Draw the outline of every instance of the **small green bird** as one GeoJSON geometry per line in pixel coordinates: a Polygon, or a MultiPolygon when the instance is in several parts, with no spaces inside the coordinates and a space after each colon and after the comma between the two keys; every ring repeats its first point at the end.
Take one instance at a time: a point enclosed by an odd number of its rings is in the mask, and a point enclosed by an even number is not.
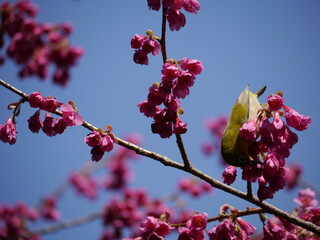
{"type": "Polygon", "coordinates": [[[256,93],[249,91],[249,86],[247,86],[240,94],[232,108],[226,128],[224,131],[221,142],[221,153],[225,161],[229,164],[235,166],[242,166],[247,165],[251,163],[259,163],[250,156],[248,152],[248,147],[256,140],[247,140],[239,136],[239,130],[245,122],[251,121],[256,117],[259,110],[262,109],[260,102],[258,101],[258,97],[264,93],[266,86],[263,87],[256,93]]]}

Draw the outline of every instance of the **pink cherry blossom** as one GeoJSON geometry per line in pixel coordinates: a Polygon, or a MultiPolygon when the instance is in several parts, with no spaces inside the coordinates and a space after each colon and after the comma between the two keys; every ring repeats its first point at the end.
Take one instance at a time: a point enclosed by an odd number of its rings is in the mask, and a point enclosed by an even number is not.
{"type": "Polygon", "coordinates": [[[70,176],[69,180],[72,185],[77,191],[79,193],[85,196],[90,199],[95,199],[97,196],[97,183],[95,179],[90,175],[86,175],[82,174],[79,172],[73,172],[70,176]]]}
{"type": "Polygon", "coordinates": [[[201,145],[202,152],[206,155],[208,155],[208,156],[212,154],[215,150],[215,146],[209,141],[203,141],[201,145]]]}
{"type": "Polygon", "coordinates": [[[102,138],[101,135],[102,135],[101,132],[96,131],[92,131],[91,133],[86,136],[84,140],[87,145],[91,147],[94,147],[100,144],[102,138]]]}
{"type": "Polygon", "coordinates": [[[35,133],[38,133],[39,131],[43,126],[43,124],[40,118],[40,110],[37,110],[28,120],[28,126],[31,131],[35,133]]]}
{"type": "Polygon", "coordinates": [[[58,134],[62,134],[67,127],[67,126],[63,118],[61,117],[62,118],[57,118],[55,121],[54,127],[54,131],[58,134]]]}
{"type": "Polygon", "coordinates": [[[302,167],[300,164],[294,163],[290,163],[292,164],[287,165],[286,171],[286,175],[285,175],[287,183],[287,187],[290,189],[292,189],[298,185],[299,180],[302,173],[302,167]]]}
{"type": "Polygon", "coordinates": [[[257,123],[258,119],[256,118],[253,119],[253,120],[246,122],[243,124],[239,131],[240,137],[241,137],[248,140],[252,140],[257,138],[257,123]]]}
{"type": "Polygon", "coordinates": [[[201,73],[204,69],[204,67],[202,63],[198,60],[194,59],[188,60],[190,59],[186,58],[187,57],[183,58],[179,61],[180,63],[181,68],[186,71],[188,70],[190,72],[196,75],[201,73]]]}
{"type": "Polygon", "coordinates": [[[91,133],[87,135],[84,139],[85,143],[89,146],[94,148],[91,149],[92,159],[92,161],[97,161],[101,160],[105,152],[108,152],[112,150],[113,148],[113,142],[112,138],[108,135],[104,135],[100,132],[96,131],[92,131],[91,133]]]}
{"type": "Polygon", "coordinates": [[[209,237],[210,240],[218,240],[223,239],[228,240],[232,240],[236,239],[235,230],[235,228],[233,224],[231,219],[227,219],[220,224],[214,227],[209,231],[207,233],[209,237]]]}
{"type": "Polygon", "coordinates": [[[152,55],[157,56],[161,51],[161,46],[159,42],[155,40],[150,37],[143,43],[142,48],[142,54],[146,55],[150,53],[152,53],[152,55]]]}
{"type": "Polygon", "coordinates": [[[164,236],[168,235],[173,228],[169,226],[170,225],[165,222],[161,221],[155,217],[149,216],[146,220],[141,223],[141,227],[140,228],[142,232],[142,235],[143,239],[150,240],[155,239],[164,240],[164,236]]]}
{"type": "Polygon", "coordinates": [[[54,119],[49,112],[46,112],[45,118],[43,122],[42,129],[42,130],[46,135],[52,137],[50,136],[55,136],[57,134],[54,127],[55,127],[55,123],[54,119]]]}
{"type": "Polygon", "coordinates": [[[156,86],[155,84],[149,88],[149,93],[147,97],[148,101],[152,104],[154,105],[158,105],[162,104],[164,100],[159,90],[159,86],[156,86]]]}
{"type": "Polygon", "coordinates": [[[137,105],[139,108],[141,113],[142,113],[147,117],[154,117],[156,113],[157,113],[159,109],[160,110],[157,106],[151,103],[150,101],[146,100],[142,102],[137,105]]]}
{"type": "Polygon", "coordinates": [[[284,99],[280,96],[276,94],[275,94],[268,96],[267,103],[268,101],[268,109],[271,111],[277,111],[281,109],[283,107],[284,99]]]}
{"type": "Polygon", "coordinates": [[[198,10],[199,12],[200,8],[200,3],[196,0],[188,0],[187,2],[186,0],[183,6],[184,9],[188,12],[193,13],[191,14],[196,14],[198,10]]]}
{"type": "Polygon", "coordinates": [[[16,128],[15,123],[14,123],[12,118],[10,117],[6,122],[5,124],[1,125],[0,126],[0,140],[4,142],[5,143],[9,143],[10,145],[15,144],[16,140],[16,128]]]}
{"type": "Polygon", "coordinates": [[[161,5],[161,0],[146,0],[148,1],[148,5],[151,10],[155,10],[158,11],[160,9],[161,5]]]}
{"type": "Polygon", "coordinates": [[[135,52],[133,56],[133,59],[135,63],[143,65],[148,65],[149,62],[148,57],[147,55],[143,54],[142,50],[140,49],[136,50],[135,51],[135,52]]]}
{"type": "Polygon", "coordinates": [[[45,197],[40,207],[40,213],[42,217],[46,219],[55,221],[59,219],[61,217],[60,213],[57,209],[57,200],[55,197],[51,196],[46,196],[48,197],[45,197]]]}
{"type": "Polygon", "coordinates": [[[243,219],[239,217],[235,219],[237,223],[240,227],[245,233],[246,235],[250,235],[253,234],[256,229],[255,227],[248,222],[243,219]]]}
{"type": "Polygon", "coordinates": [[[235,181],[237,175],[237,171],[235,166],[228,166],[224,171],[222,175],[222,181],[227,184],[230,185],[235,181]]]}
{"type": "Polygon", "coordinates": [[[315,192],[310,189],[311,188],[305,188],[307,189],[300,190],[298,197],[299,198],[295,198],[294,201],[295,202],[301,207],[305,208],[308,207],[314,207],[318,205],[318,201],[315,198],[315,192]]]}
{"type": "Polygon", "coordinates": [[[201,181],[191,178],[181,178],[178,182],[178,187],[181,192],[187,193],[191,195],[193,197],[199,197],[209,193],[212,192],[213,189],[211,185],[203,181],[201,181]]]}
{"type": "Polygon", "coordinates": [[[299,113],[295,110],[289,107],[284,105],[285,115],[287,123],[289,126],[294,128],[297,130],[302,131],[308,128],[311,123],[311,118],[307,116],[303,115],[299,113]]]}
{"type": "Polygon", "coordinates": [[[93,161],[97,162],[101,160],[105,152],[101,149],[100,145],[96,145],[98,146],[93,147],[90,152],[92,155],[92,159],[91,157],[92,161],[93,161]]]}
{"type": "Polygon", "coordinates": [[[183,122],[179,117],[174,125],[173,130],[174,135],[175,134],[183,134],[187,132],[187,124],[183,122]]]}
{"type": "Polygon", "coordinates": [[[162,75],[162,81],[171,81],[178,77],[180,72],[178,66],[169,62],[166,62],[163,66],[161,71],[162,75]]]}
{"type": "Polygon", "coordinates": [[[57,98],[46,98],[43,102],[42,106],[41,104],[41,109],[47,111],[52,112],[56,110],[56,109],[62,105],[62,103],[61,103],[57,100],[55,99],[57,98]]]}
{"type": "Polygon", "coordinates": [[[278,225],[269,219],[268,222],[268,224],[264,226],[263,231],[264,229],[264,234],[263,239],[274,239],[285,240],[286,238],[286,232],[284,228],[280,225],[278,225]]]}
{"type": "Polygon", "coordinates": [[[131,48],[137,49],[142,48],[143,45],[147,38],[147,36],[139,35],[141,34],[136,34],[131,40],[131,48]]]}
{"type": "Polygon", "coordinates": [[[101,140],[99,145],[104,152],[110,152],[113,148],[113,142],[112,138],[108,135],[104,135],[106,136],[103,136],[101,140]]]}
{"type": "Polygon", "coordinates": [[[39,108],[42,107],[43,103],[44,103],[45,97],[40,94],[42,93],[38,92],[34,92],[30,94],[28,98],[28,101],[31,107],[35,108],[39,108]]]}
{"type": "Polygon", "coordinates": [[[170,30],[172,31],[177,30],[175,31],[179,31],[181,27],[184,27],[186,23],[186,19],[184,14],[178,10],[170,9],[168,12],[167,21],[168,19],[170,30]]]}
{"type": "Polygon", "coordinates": [[[61,108],[63,117],[63,119],[65,122],[67,126],[69,126],[82,125],[83,121],[82,117],[80,116],[70,104],[64,104],[59,108],[61,108]]]}

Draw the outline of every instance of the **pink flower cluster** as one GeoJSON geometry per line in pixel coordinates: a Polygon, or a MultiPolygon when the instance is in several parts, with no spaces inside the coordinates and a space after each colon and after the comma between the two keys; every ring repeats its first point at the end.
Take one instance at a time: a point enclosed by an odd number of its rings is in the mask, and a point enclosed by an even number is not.
{"type": "Polygon", "coordinates": [[[191,196],[195,197],[199,197],[207,193],[213,192],[212,191],[213,189],[211,185],[204,181],[192,178],[181,178],[178,182],[178,187],[181,192],[185,192],[190,194],[191,196]]]}
{"type": "Polygon", "coordinates": [[[197,214],[193,216],[186,222],[186,226],[184,227],[179,227],[178,230],[180,234],[179,235],[178,240],[185,240],[189,239],[190,240],[195,239],[199,240],[201,239],[205,239],[204,234],[204,232],[207,226],[207,219],[208,215],[207,213],[203,213],[201,214],[197,214]]]}
{"type": "MultiPolygon", "coordinates": [[[[299,227],[283,219],[279,218],[275,218],[273,219],[269,219],[265,225],[263,229],[263,237],[260,239],[278,239],[283,240],[290,239],[294,240],[303,239],[316,239],[320,238],[313,233],[299,227]]],[[[315,224],[319,226],[320,222],[320,207],[318,206],[318,202],[315,198],[315,192],[308,188],[299,191],[298,198],[294,199],[294,200],[298,205],[295,210],[293,214],[302,219],[315,224]]]]}
{"type": "Polygon", "coordinates": [[[98,131],[92,131],[91,133],[87,135],[84,139],[85,143],[89,146],[92,147],[91,151],[92,157],[92,161],[97,161],[101,160],[105,152],[109,152],[110,151],[113,149],[113,141],[111,137],[107,134],[103,134],[102,132],[98,131]]]}
{"type": "MultiPolygon", "coordinates": [[[[263,156],[263,164],[252,164],[242,167],[242,179],[254,182],[258,180],[259,185],[258,194],[259,199],[262,200],[269,198],[273,198],[274,193],[285,187],[286,181],[286,159],[290,154],[290,150],[298,141],[298,137],[295,133],[291,131],[289,127],[295,128],[296,130],[301,131],[307,129],[311,122],[311,118],[307,116],[300,114],[293,109],[285,105],[283,98],[278,94],[268,96],[268,107],[262,110],[263,114],[259,114],[256,118],[251,121],[244,123],[240,130],[240,137],[250,140],[258,139],[248,149],[250,154],[255,160],[260,161],[260,156],[263,156]],[[286,123],[282,120],[281,116],[284,116],[286,123]],[[269,118],[273,118],[271,123],[269,118]]],[[[230,184],[234,181],[235,177],[230,171],[227,167],[225,174],[224,172],[224,182],[230,184]]],[[[237,172],[232,168],[233,174],[237,172]]]]}
{"type": "Polygon", "coordinates": [[[320,208],[318,205],[318,200],[316,200],[316,195],[314,191],[309,188],[302,190],[298,193],[298,198],[294,199],[294,202],[298,204],[298,206],[296,209],[297,214],[300,218],[314,223],[319,226],[320,220],[320,208]]]}
{"type": "Polygon", "coordinates": [[[90,175],[84,173],[78,172],[74,172],[70,175],[69,180],[69,181],[73,187],[77,190],[77,192],[91,200],[96,199],[97,195],[97,189],[98,185],[96,180],[90,175]]]}
{"type": "MultiPolygon", "coordinates": [[[[128,184],[132,178],[133,174],[128,164],[129,160],[133,159],[137,159],[138,155],[134,152],[124,147],[120,147],[115,150],[113,155],[107,160],[106,166],[108,173],[102,183],[104,188],[111,190],[120,190],[128,187],[128,184]]],[[[124,140],[132,143],[137,145],[141,145],[142,140],[140,135],[136,134],[129,134],[123,138],[124,140]]]]}
{"type": "Polygon", "coordinates": [[[292,189],[297,186],[301,175],[303,170],[301,165],[296,163],[292,163],[288,165],[287,165],[285,177],[286,179],[288,189],[292,189]]]}
{"type": "Polygon", "coordinates": [[[33,116],[28,119],[29,127],[30,130],[35,133],[38,133],[40,129],[48,136],[54,136],[57,134],[62,134],[66,128],[66,127],[71,126],[82,125],[83,121],[82,117],[78,114],[76,109],[72,102],[69,104],[63,104],[54,98],[50,97],[46,97],[42,96],[40,92],[34,92],[29,95],[29,100],[28,98],[29,103],[32,108],[39,108],[39,110],[35,112],[33,116]],[[55,119],[51,116],[50,112],[54,112],[58,109],[56,108],[60,108],[62,112],[62,117],[55,119]],[[43,121],[41,120],[40,115],[40,110],[46,111],[45,117],[43,121]]]}
{"type": "Polygon", "coordinates": [[[168,138],[173,134],[184,134],[187,130],[187,124],[183,122],[179,116],[181,112],[180,103],[179,99],[184,99],[189,93],[189,88],[193,86],[196,76],[201,73],[204,68],[201,62],[195,59],[189,60],[188,58],[184,58],[177,62],[169,60],[163,65],[161,83],[155,83],[151,88],[150,86],[148,96],[146,100],[138,104],[141,113],[148,117],[152,117],[155,121],[151,126],[152,132],[158,134],[163,138],[168,138]],[[158,107],[163,103],[164,108],[158,107]]]}
{"type": "Polygon", "coordinates": [[[142,232],[142,239],[145,240],[162,240],[166,239],[164,237],[168,235],[173,228],[166,222],[152,216],[148,216],[146,220],[142,222],[142,223],[140,228],[142,232]]]}
{"type": "Polygon", "coordinates": [[[216,226],[214,226],[211,230],[207,232],[210,240],[226,239],[230,239],[230,240],[234,239],[249,240],[250,238],[249,236],[253,234],[256,229],[254,226],[253,226],[248,222],[237,216],[237,215],[239,211],[228,204],[225,204],[220,207],[220,215],[229,215],[230,217],[226,219],[220,224],[216,226]]]}
{"type": "Polygon", "coordinates": [[[170,30],[172,31],[176,30],[176,31],[180,30],[180,28],[185,26],[186,22],[186,20],[185,16],[181,11],[182,8],[186,11],[190,13],[195,14],[200,10],[200,3],[196,0],[174,0],[176,1],[170,0],[147,0],[149,8],[152,10],[156,10],[157,12],[160,8],[162,3],[163,7],[167,9],[167,16],[166,16],[169,23],[170,30]]]}
{"type": "Polygon", "coordinates": [[[249,236],[253,234],[256,229],[256,228],[246,221],[241,218],[237,217],[234,221],[230,219],[225,220],[220,224],[214,227],[209,231],[207,232],[210,240],[218,240],[222,239],[229,240],[238,239],[245,240],[249,240],[250,238],[249,236]]]}
{"type": "Polygon", "coordinates": [[[137,190],[126,190],[122,199],[115,197],[106,205],[104,210],[103,221],[105,229],[102,239],[121,239],[123,232],[126,228],[138,226],[144,216],[143,212],[140,208],[146,204],[148,199],[145,191],[137,190]]]}
{"type": "Polygon", "coordinates": [[[15,144],[16,140],[16,127],[14,121],[12,117],[10,117],[6,122],[5,124],[1,125],[0,126],[0,140],[5,143],[9,143],[10,145],[15,144]]]}
{"type": "MultiPolygon", "coordinates": [[[[18,75],[22,78],[29,76],[37,76],[41,79],[45,79],[48,74],[48,70],[50,63],[56,66],[53,76],[53,82],[65,87],[69,79],[69,69],[76,64],[79,58],[83,55],[83,51],[80,47],[72,46],[68,43],[68,38],[72,31],[72,27],[69,23],[55,24],[46,23],[42,24],[36,22],[35,18],[38,11],[31,1],[19,1],[11,6],[8,2],[1,3],[0,8],[1,15],[0,18],[1,25],[0,30],[0,48],[4,48],[4,40],[7,35],[10,41],[6,50],[7,57],[13,60],[22,67],[18,75]]],[[[4,57],[1,57],[0,63],[4,63],[4,57]]]]}
{"type": "Polygon", "coordinates": [[[156,40],[155,41],[154,37],[152,33],[150,37],[137,34],[131,39],[131,48],[135,49],[135,53],[134,54],[133,59],[136,64],[147,65],[148,65],[149,60],[147,55],[151,53],[152,53],[152,55],[156,56],[160,53],[161,49],[161,47],[160,43],[156,40]]]}
{"type": "Polygon", "coordinates": [[[53,196],[48,196],[44,198],[42,202],[39,210],[40,214],[44,219],[56,221],[57,220],[61,217],[60,213],[57,209],[57,199],[53,196]]]}
{"type": "Polygon", "coordinates": [[[211,139],[209,140],[204,141],[201,146],[203,153],[207,155],[211,155],[213,153],[218,152],[219,155],[222,163],[225,165],[225,161],[222,158],[220,152],[221,139],[228,120],[226,116],[221,116],[214,118],[210,118],[205,121],[205,128],[209,131],[211,139]]]}
{"type": "MultiPolygon", "coordinates": [[[[16,206],[0,205],[0,239],[20,239],[21,236],[28,236],[29,234],[25,220],[34,221],[39,218],[36,210],[27,206],[23,202],[19,202],[16,206]]],[[[24,239],[32,240],[36,240],[40,239],[39,237],[34,235],[24,239]]]]}

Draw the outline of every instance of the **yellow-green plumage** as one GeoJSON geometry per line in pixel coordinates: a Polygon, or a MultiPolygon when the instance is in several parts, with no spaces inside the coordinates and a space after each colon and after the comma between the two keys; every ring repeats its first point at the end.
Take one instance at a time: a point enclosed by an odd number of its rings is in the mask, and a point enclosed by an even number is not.
{"type": "Polygon", "coordinates": [[[247,122],[255,118],[258,112],[262,108],[257,98],[265,92],[266,87],[264,87],[256,93],[249,91],[249,87],[247,86],[244,91],[241,92],[232,108],[227,125],[222,137],[221,146],[221,153],[224,159],[228,164],[236,166],[243,166],[255,162],[252,158],[248,153],[248,147],[256,140],[248,140],[244,139],[239,136],[239,130],[245,122],[247,122]]]}

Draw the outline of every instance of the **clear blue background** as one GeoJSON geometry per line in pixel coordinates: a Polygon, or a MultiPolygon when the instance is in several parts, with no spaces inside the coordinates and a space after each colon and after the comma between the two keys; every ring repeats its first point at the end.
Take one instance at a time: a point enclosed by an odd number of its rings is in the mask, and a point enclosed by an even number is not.
{"type": "MultiPolygon", "coordinates": [[[[316,0],[303,1],[299,0],[239,1],[206,1],[201,2],[201,11],[196,15],[185,13],[187,20],[186,26],[178,32],[167,32],[167,52],[169,58],[180,59],[184,57],[199,59],[204,63],[205,70],[196,80],[190,94],[182,103],[185,113],[182,119],[188,123],[188,132],[183,137],[188,154],[193,164],[219,180],[222,171],[217,159],[203,156],[200,149],[201,142],[210,137],[203,124],[206,118],[228,113],[237,96],[249,82],[253,92],[264,85],[269,86],[261,101],[266,101],[266,96],[279,90],[283,91],[286,104],[304,114],[312,117],[313,123],[307,131],[299,133],[299,142],[294,148],[288,162],[298,162],[304,165],[303,179],[318,188],[319,184],[319,155],[318,150],[320,139],[319,91],[320,69],[320,2],[316,0]]],[[[135,33],[143,34],[150,28],[160,37],[161,12],[149,11],[145,0],[135,1],[70,1],[61,0],[51,1],[37,1],[40,11],[37,19],[41,22],[71,22],[76,27],[71,39],[72,44],[82,46],[85,50],[85,54],[76,68],[72,70],[72,79],[67,89],[55,86],[49,81],[41,83],[36,79],[19,80],[16,75],[17,69],[13,64],[8,62],[0,68],[0,77],[26,93],[41,91],[45,96],[51,95],[64,102],[73,99],[85,120],[99,127],[109,124],[113,126],[115,134],[120,137],[130,132],[138,132],[143,135],[145,148],[156,151],[177,161],[181,161],[174,137],[170,139],[161,139],[150,131],[151,120],[140,114],[136,105],[146,98],[149,86],[154,82],[160,81],[162,61],[161,56],[150,57],[148,66],[135,65],[132,59],[133,51],[130,47],[130,39],[135,33]]],[[[82,127],[70,128],[62,135],[51,138],[42,133],[34,134],[28,130],[26,121],[35,111],[25,104],[17,120],[18,139],[15,145],[0,143],[0,203],[13,204],[20,200],[26,201],[28,205],[35,206],[41,197],[49,193],[67,177],[70,172],[83,166],[90,158],[90,148],[84,144],[83,139],[88,131],[82,127]]],[[[151,196],[160,196],[165,193],[175,191],[177,179],[188,174],[162,166],[157,162],[144,157],[133,166],[136,171],[133,186],[141,186],[150,189],[151,196]]],[[[58,204],[65,219],[71,219],[101,208],[107,200],[106,196],[93,204],[71,192],[65,195],[58,204]]],[[[201,212],[206,211],[212,216],[217,214],[219,206],[227,201],[237,208],[244,209],[248,204],[216,189],[215,193],[201,201],[190,201],[188,206],[201,212]]],[[[85,226],[63,231],[56,234],[43,236],[43,239],[97,239],[102,232],[99,220],[85,226]]],[[[0,86],[0,122],[4,123],[11,114],[6,108],[9,103],[19,100],[18,96],[0,86]]],[[[282,191],[277,194],[271,202],[282,209],[290,211],[295,205],[292,200],[298,191],[288,192],[282,191]]],[[[239,178],[234,186],[243,190],[245,186],[239,178]]],[[[261,227],[257,217],[253,217],[257,227],[261,227]]]]}

